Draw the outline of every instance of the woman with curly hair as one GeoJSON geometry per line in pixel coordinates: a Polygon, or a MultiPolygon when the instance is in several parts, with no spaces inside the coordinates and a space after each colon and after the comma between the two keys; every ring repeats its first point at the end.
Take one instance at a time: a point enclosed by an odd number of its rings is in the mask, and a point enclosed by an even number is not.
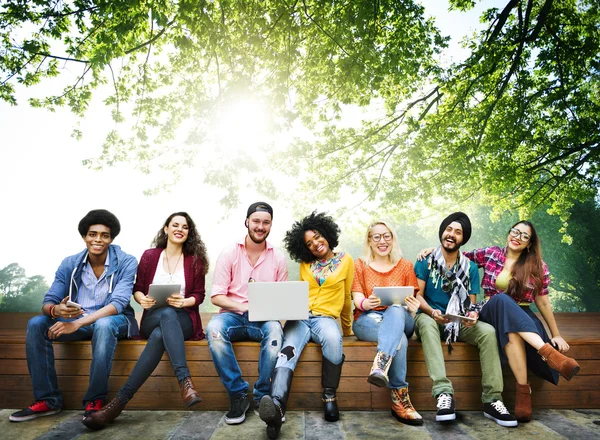
{"type": "Polygon", "coordinates": [[[141,333],[148,341],[127,381],[119,391],[114,399],[100,410],[93,413],[84,419],[84,424],[93,429],[101,429],[118,417],[128,402],[145,382],[158,365],[166,349],[180,387],[181,394],[184,404],[189,407],[202,401],[194,386],[187,365],[184,340],[199,340],[204,338],[199,308],[205,297],[205,276],[208,270],[208,260],[205,246],[191,217],[186,212],[176,212],[169,216],[153,241],[154,248],[145,251],[139,263],[136,282],[134,288],[134,298],[144,309],[140,327],[141,333]],[[150,284],[172,284],[182,285],[180,289],[172,294],[167,300],[168,306],[154,309],[155,301],[147,296],[150,284]]]}
{"type": "Polygon", "coordinates": [[[355,274],[352,288],[352,292],[355,308],[353,330],[359,340],[377,342],[377,352],[367,381],[377,386],[389,388],[392,399],[392,415],[400,422],[411,425],[422,425],[423,419],[410,402],[406,379],[408,338],[412,336],[415,326],[414,315],[421,304],[416,298],[408,296],[405,300],[408,310],[400,305],[380,306],[380,299],[373,294],[374,286],[414,286],[415,292],[419,290],[418,283],[412,263],[403,258],[394,230],[385,221],[374,221],[367,229],[363,249],[363,256],[355,261],[355,274]]]}
{"type": "Polygon", "coordinates": [[[286,406],[294,370],[304,347],[311,340],[322,346],[322,378],[324,410],[324,419],[331,422],[339,420],[336,393],[339,384],[344,356],[342,352],[342,336],[336,320],[340,316],[344,336],[352,335],[351,326],[351,290],[354,268],[352,257],[345,252],[333,252],[338,243],[340,229],[330,216],[315,211],[300,221],[295,223],[287,233],[284,240],[286,249],[294,260],[300,262],[300,280],[309,282],[309,320],[287,321],[284,328],[284,338],[275,369],[272,376],[270,393],[261,399],[259,413],[261,418],[267,425],[267,434],[270,439],[276,439],[285,418],[286,406]]]}

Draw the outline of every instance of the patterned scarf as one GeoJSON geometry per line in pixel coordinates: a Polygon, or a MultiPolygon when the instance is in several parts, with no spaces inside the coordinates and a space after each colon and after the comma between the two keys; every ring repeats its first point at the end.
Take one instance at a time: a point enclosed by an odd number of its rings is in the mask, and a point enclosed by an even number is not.
{"type": "MultiPolygon", "coordinates": [[[[442,252],[442,247],[438,246],[433,252],[429,259],[429,267],[434,285],[437,289],[441,281],[441,289],[449,295],[450,299],[445,313],[465,316],[466,312],[470,305],[470,301],[468,292],[470,283],[469,275],[470,265],[470,260],[464,256],[459,252],[455,266],[450,270],[446,269],[446,262],[442,252]]],[[[444,335],[446,342],[449,346],[448,351],[452,352],[451,342],[455,342],[459,333],[460,325],[457,321],[445,324],[444,335]]]]}
{"type": "Polygon", "coordinates": [[[323,284],[328,276],[336,270],[345,254],[344,252],[340,252],[329,259],[323,260],[316,260],[312,262],[310,268],[319,286],[323,284]]]}

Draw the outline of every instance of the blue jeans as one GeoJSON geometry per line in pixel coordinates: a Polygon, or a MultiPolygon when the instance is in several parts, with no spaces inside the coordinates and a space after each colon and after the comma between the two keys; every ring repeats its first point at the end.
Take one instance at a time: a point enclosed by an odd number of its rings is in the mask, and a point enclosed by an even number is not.
{"type": "Polygon", "coordinates": [[[287,321],[284,327],[284,334],[283,347],[279,353],[277,361],[276,368],[285,367],[294,370],[301,354],[307,343],[311,340],[321,345],[323,357],[327,358],[330,362],[336,365],[340,364],[343,360],[342,337],[338,324],[332,317],[326,316],[317,316],[309,315],[309,320],[301,320],[287,321]]]}
{"type": "Polygon", "coordinates": [[[281,324],[277,321],[252,322],[248,321],[248,312],[241,315],[231,312],[223,312],[213,317],[209,323],[206,330],[207,340],[215,368],[229,396],[246,393],[248,389],[248,384],[242,377],[241,371],[233,350],[232,342],[244,340],[261,341],[261,347],[258,366],[259,375],[253,391],[255,402],[260,400],[264,395],[268,394],[270,387],[270,378],[281,346],[282,336],[281,324]]]}
{"type": "Polygon", "coordinates": [[[356,336],[360,340],[374,342],[378,342],[377,350],[393,356],[393,360],[389,370],[389,388],[401,388],[409,386],[406,381],[408,337],[412,336],[414,331],[415,323],[413,318],[408,311],[401,306],[391,306],[383,311],[370,311],[362,313],[360,315],[353,325],[353,330],[356,336]]]}
{"type": "Polygon", "coordinates": [[[184,340],[188,339],[194,333],[191,318],[185,310],[168,307],[163,307],[153,310],[149,310],[144,318],[141,329],[142,335],[150,335],[145,347],[128,379],[118,393],[121,398],[131,399],[138,390],[142,386],[158,365],[163,355],[166,350],[178,381],[180,382],[191,375],[187,366],[184,340]]]}
{"type": "MultiPolygon", "coordinates": [[[[84,407],[91,400],[100,399],[105,400],[108,393],[108,380],[112,366],[113,357],[118,339],[127,338],[129,322],[125,315],[119,314],[100,318],[94,323],[88,326],[82,327],[74,333],[60,336],[55,340],[61,342],[70,341],[87,340],[91,339],[92,347],[92,358],[90,369],[88,389],[82,401],[84,407]]],[[[48,330],[56,321],[45,315],[40,315],[31,319],[28,323],[26,337],[26,353],[29,372],[31,377],[35,401],[44,400],[50,408],[62,408],[62,394],[58,387],[57,378],[54,361],[53,341],[48,338],[47,334],[48,330]]]]}

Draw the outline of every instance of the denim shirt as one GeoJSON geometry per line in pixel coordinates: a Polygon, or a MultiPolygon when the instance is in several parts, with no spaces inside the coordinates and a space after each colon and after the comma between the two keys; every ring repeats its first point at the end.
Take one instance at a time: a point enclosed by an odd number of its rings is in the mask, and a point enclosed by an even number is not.
{"type": "MultiPolygon", "coordinates": [[[[123,313],[127,318],[129,322],[128,337],[139,336],[139,330],[133,309],[130,304],[130,299],[133,292],[133,286],[137,269],[137,261],[134,257],[122,251],[118,245],[109,245],[109,266],[105,274],[109,282],[108,299],[105,305],[112,304],[119,313],[123,313]]],[[[87,249],[78,254],[70,256],[64,259],[56,272],[54,280],[49,290],[44,296],[43,304],[57,304],[70,294],[73,301],[77,302],[78,292],[82,282],[82,276],[84,268],[87,263],[87,249]]]]}

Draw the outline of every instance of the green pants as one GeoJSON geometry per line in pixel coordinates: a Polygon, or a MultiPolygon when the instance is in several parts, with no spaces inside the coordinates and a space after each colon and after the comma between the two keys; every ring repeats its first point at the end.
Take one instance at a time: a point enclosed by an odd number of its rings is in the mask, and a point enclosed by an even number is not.
{"type": "MultiPolygon", "coordinates": [[[[457,340],[466,343],[477,346],[479,350],[482,375],[482,402],[487,403],[502,399],[503,381],[501,365],[497,345],[495,330],[491,325],[478,321],[475,326],[468,328],[461,324],[457,340]]],[[[433,382],[432,395],[437,398],[441,393],[455,394],[450,380],[446,376],[445,364],[442,350],[441,337],[443,333],[443,326],[437,324],[433,318],[423,313],[419,313],[415,319],[417,336],[421,340],[428,372],[433,382]]]]}

